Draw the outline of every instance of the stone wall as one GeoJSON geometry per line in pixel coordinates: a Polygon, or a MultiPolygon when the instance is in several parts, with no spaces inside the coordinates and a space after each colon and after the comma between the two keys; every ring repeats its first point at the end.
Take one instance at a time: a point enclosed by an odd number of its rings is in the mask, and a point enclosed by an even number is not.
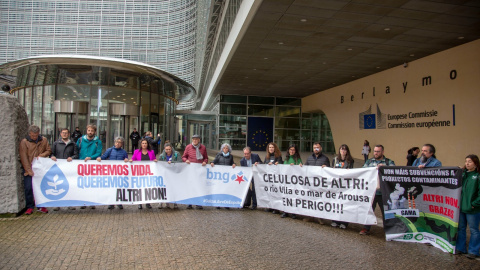
{"type": "Polygon", "coordinates": [[[23,179],[21,175],[21,167],[19,157],[19,145],[21,140],[26,136],[29,125],[27,115],[23,107],[18,101],[16,97],[2,92],[0,95],[0,108],[2,111],[0,114],[0,199],[0,214],[17,214],[25,208],[25,201],[23,179]]]}

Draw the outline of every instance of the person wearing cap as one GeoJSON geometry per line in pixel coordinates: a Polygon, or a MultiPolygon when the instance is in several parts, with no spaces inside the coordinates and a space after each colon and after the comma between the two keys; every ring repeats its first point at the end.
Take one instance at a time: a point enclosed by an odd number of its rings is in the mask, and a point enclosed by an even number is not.
{"type": "MultiPolygon", "coordinates": [[[[192,138],[192,143],[186,146],[184,153],[182,157],[183,162],[188,163],[186,164],[195,163],[201,163],[203,167],[204,166],[206,165],[208,161],[208,157],[206,149],[206,147],[200,143],[200,136],[198,135],[193,135],[192,138]]],[[[196,208],[199,209],[203,209],[203,207],[197,204],[196,208]]],[[[188,205],[186,209],[192,209],[192,205],[188,205]]]]}

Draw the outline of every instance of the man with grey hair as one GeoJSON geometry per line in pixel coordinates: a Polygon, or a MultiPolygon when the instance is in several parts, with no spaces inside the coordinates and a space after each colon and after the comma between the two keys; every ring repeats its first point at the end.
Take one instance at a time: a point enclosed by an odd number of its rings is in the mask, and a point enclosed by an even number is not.
{"type": "MultiPolygon", "coordinates": [[[[244,156],[240,161],[241,166],[244,167],[251,167],[258,164],[262,164],[262,161],[258,154],[251,153],[251,148],[247,146],[243,150],[244,156]]],[[[252,175],[251,187],[251,191],[249,187],[246,199],[244,203],[244,208],[248,208],[250,206],[250,202],[252,202],[252,208],[250,209],[255,210],[257,207],[257,203],[255,189],[253,176],[252,175]]]]}
{"type": "MultiPolygon", "coordinates": [[[[102,156],[97,158],[97,162],[101,162],[102,158],[104,160],[124,160],[122,161],[127,162],[129,161],[128,157],[128,153],[123,149],[124,142],[124,138],[122,137],[117,137],[114,142],[114,146],[110,148],[108,148],[102,156]]],[[[113,209],[115,205],[109,205],[108,209],[113,209]]],[[[120,205],[117,205],[119,209],[123,209],[123,207],[120,203],[120,205]]]]}
{"type": "MultiPolygon", "coordinates": [[[[34,158],[43,157],[49,157],[51,153],[51,149],[49,144],[46,138],[40,135],[40,128],[32,124],[28,129],[28,134],[25,139],[20,142],[19,150],[22,167],[22,172],[24,179],[24,184],[26,204],[27,209],[25,213],[27,215],[32,214],[35,206],[34,199],[32,184],[32,178],[34,175],[32,168],[32,163],[34,158]]],[[[44,207],[40,207],[37,211],[44,213],[48,213],[48,210],[44,207]]]]}
{"type": "MultiPolygon", "coordinates": [[[[193,135],[192,138],[192,143],[186,146],[182,159],[184,162],[188,164],[193,163],[201,163],[203,167],[204,166],[205,166],[208,161],[208,157],[206,149],[206,147],[200,143],[200,136],[198,135],[193,135]]],[[[196,208],[199,209],[203,209],[203,207],[197,204],[196,208]]],[[[186,209],[192,209],[192,205],[188,205],[186,209]]]]}

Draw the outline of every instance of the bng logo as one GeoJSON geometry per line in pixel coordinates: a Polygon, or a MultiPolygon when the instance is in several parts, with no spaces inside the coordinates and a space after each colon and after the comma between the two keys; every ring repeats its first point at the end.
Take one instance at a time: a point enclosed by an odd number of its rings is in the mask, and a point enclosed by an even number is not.
{"type": "Polygon", "coordinates": [[[243,183],[241,182],[246,182],[247,180],[243,174],[242,170],[239,173],[230,175],[230,173],[226,172],[223,173],[219,172],[210,171],[209,167],[208,169],[207,167],[207,180],[216,180],[220,181],[224,183],[227,183],[231,181],[235,181],[239,184],[243,183]]]}
{"type": "Polygon", "coordinates": [[[359,129],[386,129],[386,114],[382,113],[377,103],[377,110],[376,114],[372,112],[372,106],[370,105],[369,109],[363,112],[359,113],[359,129]]]}
{"type": "Polygon", "coordinates": [[[58,166],[55,163],[47,172],[44,176],[41,182],[40,186],[42,193],[47,199],[52,200],[58,200],[63,198],[68,192],[69,188],[69,184],[65,176],[58,166]]]}

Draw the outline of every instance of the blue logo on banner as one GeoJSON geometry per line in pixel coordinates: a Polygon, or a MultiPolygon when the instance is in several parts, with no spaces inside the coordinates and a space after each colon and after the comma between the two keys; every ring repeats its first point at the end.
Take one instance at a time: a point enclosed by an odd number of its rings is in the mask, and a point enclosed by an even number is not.
{"type": "Polygon", "coordinates": [[[230,173],[226,172],[223,173],[212,171],[208,168],[207,169],[207,180],[218,180],[224,183],[229,183],[230,179],[232,181],[237,181],[240,185],[243,181],[244,182],[248,180],[244,177],[242,170],[238,174],[234,174],[230,176],[230,173]]]}
{"type": "Polygon", "coordinates": [[[65,176],[58,166],[54,164],[45,175],[42,180],[40,186],[43,195],[50,200],[58,200],[64,197],[68,192],[69,188],[69,184],[65,176]]]}
{"type": "Polygon", "coordinates": [[[364,115],[364,129],[376,129],[376,115],[374,114],[366,114],[368,115],[364,115]]]}
{"type": "Polygon", "coordinates": [[[248,180],[243,176],[243,172],[241,171],[236,175],[232,175],[231,179],[234,181],[237,181],[240,185],[242,182],[246,182],[248,180]]]}

